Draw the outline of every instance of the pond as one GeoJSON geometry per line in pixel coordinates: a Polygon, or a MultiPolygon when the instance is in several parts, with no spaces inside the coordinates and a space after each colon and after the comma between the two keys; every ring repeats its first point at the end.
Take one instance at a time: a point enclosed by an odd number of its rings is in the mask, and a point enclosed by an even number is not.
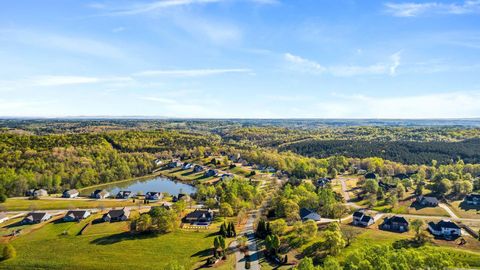
{"type": "Polygon", "coordinates": [[[85,196],[89,196],[94,190],[99,189],[106,189],[110,194],[114,196],[120,191],[130,191],[134,194],[141,192],[144,194],[151,191],[156,192],[162,192],[167,193],[171,195],[177,195],[180,193],[191,194],[196,192],[196,188],[194,186],[190,185],[177,181],[172,180],[164,177],[159,176],[153,178],[147,179],[135,180],[117,183],[114,183],[94,188],[87,188],[80,193],[85,196]]]}

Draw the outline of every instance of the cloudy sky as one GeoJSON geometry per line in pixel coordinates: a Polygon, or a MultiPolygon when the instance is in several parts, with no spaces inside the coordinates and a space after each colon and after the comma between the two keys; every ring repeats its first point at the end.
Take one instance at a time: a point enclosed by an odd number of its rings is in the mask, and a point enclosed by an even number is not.
{"type": "Polygon", "coordinates": [[[455,118],[480,117],[480,0],[430,2],[426,1],[300,0],[163,0],[159,1],[89,0],[17,0],[0,2],[0,116],[142,116],[240,118],[455,118]]]}

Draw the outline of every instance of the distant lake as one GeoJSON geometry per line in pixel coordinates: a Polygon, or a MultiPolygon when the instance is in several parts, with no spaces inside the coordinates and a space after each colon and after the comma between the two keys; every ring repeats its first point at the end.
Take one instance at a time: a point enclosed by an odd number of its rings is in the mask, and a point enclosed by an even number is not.
{"type": "Polygon", "coordinates": [[[124,190],[132,191],[135,195],[139,192],[145,193],[150,191],[159,192],[165,192],[171,195],[177,195],[180,193],[191,194],[196,192],[196,188],[194,186],[183,183],[178,181],[174,181],[170,179],[161,176],[148,179],[135,180],[123,182],[110,184],[99,187],[93,188],[87,188],[80,193],[85,196],[89,196],[94,190],[99,189],[106,189],[110,194],[114,196],[120,191],[126,191],[124,190]]]}

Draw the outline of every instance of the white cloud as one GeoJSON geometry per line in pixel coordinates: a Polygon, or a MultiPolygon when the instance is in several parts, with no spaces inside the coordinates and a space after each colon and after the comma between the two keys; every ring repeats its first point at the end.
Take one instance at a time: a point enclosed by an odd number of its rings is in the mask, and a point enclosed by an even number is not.
{"type": "Polygon", "coordinates": [[[161,97],[155,97],[147,96],[145,97],[140,97],[140,99],[144,100],[157,102],[165,104],[177,104],[177,102],[175,100],[161,97]]]}
{"type": "Polygon", "coordinates": [[[391,63],[378,63],[371,65],[364,66],[352,65],[346,65],[324,66],[320,64],[315,61],[311,60],[289,53],[284,53],[284,59],[292,65],[290,67],[299,71],[304,72],[316,74],[330,74],[334,76],[345,77],[363,75],[367,75],[384,74],[395,75],[398,67],[400,66],[400,52],[396,52],[390,56],[391,63]]]}
{"type": "Polygon", "coordinates": [[[434,118],[468,118],[480,116],[480,108],[477,103],[480,98],[480,91],[474,91],[472,92],[456,92],[420,95],[393,97],[378,97],[362,95],[354,95],[350,96],[340,95],[334,95],[334,99],[327,102],[322,102],[317,104],[318,117],[335,118],[434,118]]]}
{"type": "Polygon", "coordinates": [[[208,76],[225,74],[232,73],[249,73],[249,74],[253,73],[251,69],[237,68],[232,69],[197,69],[175,70],[150,70],[138,72],[133,75],[138,76],[163,76],[184,77],[195,77],[208,76]]]}
{"type": "Polygon", "coordinates": [[[161,1],[157,1],[129,6],[122,8],[117,9],[110,12],[106,15],[117,16],[121,16],[136,15],[146,13],[154,12],[162,10],[169,8],[193,5],[205,4],[223,2],[226,0],[163,0],[161,1]]]}
{"type": "Polygon", "coordinates": [[[102,83],[125,82],[132,81],[133,79],[129,77],[96,77],[74,76],[56,76],[49,75],[45,76],[38,76],[31,79],[32,86],[60,86],[65,85],[86,84],[102,83]]]}
{"type": "Polygon", "coordinates": [[[327,69],[318,63],[314,61],[306,59],[296,55],[294,55],[290,53],[285,53],[284,56],[285,60],[293,64],[297,68],[304,71],[315,73],[322,73],[326,71],[327,69]]]}
{"type": "Polygon", "coordinates": [[[30,46],[33,46],[65,51],[96,56],[104,58],[120,58],[125,57],[124,52],[119,48],[108,43],[88,38],[73,36],[60,35],[46,32],[36,32],[28,30],[9,29],[7,30],[0,30],[0,40],[7,42],[13,41],[30,46]]]}
{"type": "Polygon", "coordinates": [[[386,12],[398,17],[412,17],[429,14],[453,14],[458,15],[465,14],[480,13],[480,0],[468,0],[461,3],[428,2],[419,2],[391,3],[385,3],[386,12]]]}

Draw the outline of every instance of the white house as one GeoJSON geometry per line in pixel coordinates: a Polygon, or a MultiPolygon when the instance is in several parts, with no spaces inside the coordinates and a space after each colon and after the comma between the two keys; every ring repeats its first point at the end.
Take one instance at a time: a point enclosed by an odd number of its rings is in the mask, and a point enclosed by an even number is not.
{"type": "Polygon", "coordinates": [[[457,237],[462,235],[461,228],[455,223],[449,220],[441,220],[441,221],[435,224],[434,222],[429,222],[428,224],[428,228],[431,233],[436,236],[447,237],[445,238],[457,237]]]}
{"type": "Polygon", "coordinates": [[[73,189],[69,190],[65,190],[62,195],[63,198],[74,198],[78,197],[79,193],[76,189],[73,189]]]}
{"type": "Polygon", "coordinates": [[[366,215],[364,211],[360,210],[353,213],[353,222],[352,220],[353,225],[367,227],[373,224],[374,224],[374,218],[368,215],[366,215]]]}

